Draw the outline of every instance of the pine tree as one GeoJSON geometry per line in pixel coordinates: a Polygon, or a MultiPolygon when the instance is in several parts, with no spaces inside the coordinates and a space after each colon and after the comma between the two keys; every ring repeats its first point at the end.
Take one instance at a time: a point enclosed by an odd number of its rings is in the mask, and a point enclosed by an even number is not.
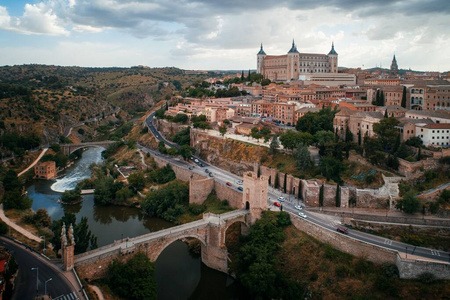
{"type": "Polygon", "coordinates": [[[340,189],[340,185],[338,182],[336,189],[336,195],[335,199],[336,203],[336,207],[340,207],[341,205],[341,200],[340,189]]]}
{"type": "Polygon", "coordinates": [[[319,197],[319,206],[322,207],[323,207],[324,197],[324,185],[323,182],[320,188],[319,197]]]}
{"type": "Polygon", "coordinates": [[[406,108],[406,99],[407,93],[406,86],[403,86],[403,91],[401,105],[404,108],[406,108]]]}

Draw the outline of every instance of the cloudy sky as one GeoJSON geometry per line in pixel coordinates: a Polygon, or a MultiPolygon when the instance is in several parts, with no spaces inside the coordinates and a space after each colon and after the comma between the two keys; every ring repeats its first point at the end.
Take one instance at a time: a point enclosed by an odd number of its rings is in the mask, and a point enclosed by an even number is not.
{"type": "Polygon", "coordinates": [[[145,65],[153,67],[174,66],[185,69],[256,69],[256,57],[261,41],[267,54],[284,54],[289,50],[293,37],[300,52],[317,53],[328,53],[333,40],[338,53],[340,66],[368,68],[378,66],[388,67],[395,52],[400,68],[410,68],[418,70],[450,71],[450,0],[229,0],[18,0],[0,0],[0,65],[8,65],[34,63],[43,64],[90,66],[122,66],[145,65]]]}

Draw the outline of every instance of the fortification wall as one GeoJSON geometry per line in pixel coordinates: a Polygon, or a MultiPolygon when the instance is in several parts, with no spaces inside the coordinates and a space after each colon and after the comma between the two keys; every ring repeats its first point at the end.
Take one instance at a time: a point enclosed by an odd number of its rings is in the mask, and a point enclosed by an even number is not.
{"type": "Polygon", "coordinates": [[[400,278],[407,279],[417,278],[421,274],[426,272],[431,273],[439,279],[450,279],[450,264],[448,263],[430,262],[432,261],[417,260],[403,259],[397,254],[396,264],[399,270],[400,278]]]}
{"type": "Polygon", "coordinates": [[[164,119],[160,119],[154,118],[154,124],[158,131],[164,135],[162,136],[170,136],[175,134],[182,130],[186,129],[189,125],[185,125],[172,122],[168,121],[164,119]]]}
{"type": "Polygon", "coordinates": [[[335,248],[341,251],[348,253],[357,257],[361,257],[375,263],[389,263],[396,264],[396,258],[398,252],[381,247],[380,247],[356,240],[346,235],[315,225],[309,221],[295,216],[291,213],[291,220],[294,226],[299,230],[304,232],[325,243],[329,243],[335,248]]]}
{"type": "Polygon", "coordinates": [[[176,175],[176,178],[181,180],[184,181],[189,181],[191,177],[192,176],[196,177],[197,176],[201,176],[191,171],[188,168],[179,166],[177,165],[171,164],[167,161],[162,158],[158,157],[159,156],[152,155],[158,167],[161,168],[165,166],[169,163],[171,166],[176,175]]]}
{"type": "Polygon", "coordinates": [[[227,200],[229,204],[231,207],[240,209],[244,208],[243,200],[243,196],[242,192],[239,191],[232,187],[230,187],[224,184],[223,184],[216,181],[214,183],[214,188],[216,192],[217,197],[222,200],[227,200]]]}
{"type": "Polygon", "coordinates": [[[191,178],[189,182],[189,203],[191,203],[202,204],[214,188],[215,183],[213,178],[202,177],[204,178],[191,178]]]}

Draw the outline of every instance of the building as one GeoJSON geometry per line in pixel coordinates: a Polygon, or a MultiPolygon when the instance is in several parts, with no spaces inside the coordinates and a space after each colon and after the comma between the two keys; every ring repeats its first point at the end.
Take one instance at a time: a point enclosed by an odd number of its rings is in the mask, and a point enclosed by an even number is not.
{"type": "Polygon", "coordinates": [[[405,113],[405,117],[411,119],[429,119],[433,121],[435,123],[450,123],[450,112],[444,112],[446,111],[439,112],[429,111],[411,110],[410,110],[405,113]]]}
{"type": "Polygon", "coordinates": [[[45,179],[51,179],[55,177],[56,175],[56,166],[54,161],[46,161],[48,162],[43,162],[37,165],[34,169],[36,178],[45,179]]]}
{"type": "Polygon", "coordinates": [[[332,48],[328,54],[322,54],[300,53],[294,41],[293,40],[291,49],[284,55],[268,55],[264,52],[262,43],[260,50],[257,54],[257,73],[261,74],[272,81],[288,81],[298,80],[300,76],[312,73],[338,73],[338,55],[334,48],[334,43],[332,44],[332,48]]]}
{"type": "Polygon", "coordinates": [[[424,146],[429,146],[450,147],[450,123],[445,124],[416,124],[416,136],[420,137],[422,141],[424,146]]]}

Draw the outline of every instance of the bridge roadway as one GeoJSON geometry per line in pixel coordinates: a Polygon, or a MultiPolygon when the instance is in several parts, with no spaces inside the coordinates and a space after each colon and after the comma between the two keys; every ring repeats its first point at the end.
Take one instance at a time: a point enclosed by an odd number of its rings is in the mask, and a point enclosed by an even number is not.
{"type": "MultiPolygon", "coordinates": [[[[355,239],[368,243],[407,254],[413,255],[444,262],[450,262],[450,253],[428,248],[419,247],[378,236],[362,232],[355,230],[349,229],[349,236],[355,239]]],[[[235,183],[243,178],[209,164],[198,157],[193,158],[198,159],[198,163],[193,162],[197,165],[192,171],[200,174],[205,175],[204,169],[207,169],[214,174],[214,180],[221,182],[228,182],[232,183],[232,188],[236,189],[240,186],[235,183]],[[205,167],[200,167],[201,162],[205,167]]],[[[268,201],[269,209],[279,209],[273,205],[273,201],[277,201],[278,197],[282,196],[286,199],[293,199],[282,203],[283,209],[291,212],[298,216],[299,211],[294,207],[301,204],[300,200],[294,198],[294,196],[286,194],[269,186],[268,197],[268,201]]],[[[320,227],[335,231],[338,225],[341,225],[341,218],[312,212],[308,212],[307,208],[300,210],[307,215],[307,219],[320,227]]],[[[156,151],[140,146],[141,149],[163,158],[171,163],[182,166],[188,167],[192,165],[177,158],[164,155],[156,151]]],[[[167,142],[156,129],[153,125],[153,121],[154,113],[146,119],[146,124],[157,139],[166,143],[167,145],[172,147],[173,143],[167,142]]]]}
{"type": "Polygon", "coordinates": [[[248,210],[243,209],[241,210],[236,210],[219,215],[206,213],[201,221],[200,220],[173,227],[133,238],[126,238],[120,241],[120,243],[116,242],[75,256],[75,265],[78,263],[82,263],[87,260],[93,259],[102,255],[117,251],[127,251],[127,249],[133,249],[137,245],[142,244],[146,242],[153,241],[169,236],[174,237],[178,233],[182,237],[187,231],[206,227],[210,224],[216,224],[218,225],[229,220],[232,220],[238,217],[248,214],[248,210]]]}

